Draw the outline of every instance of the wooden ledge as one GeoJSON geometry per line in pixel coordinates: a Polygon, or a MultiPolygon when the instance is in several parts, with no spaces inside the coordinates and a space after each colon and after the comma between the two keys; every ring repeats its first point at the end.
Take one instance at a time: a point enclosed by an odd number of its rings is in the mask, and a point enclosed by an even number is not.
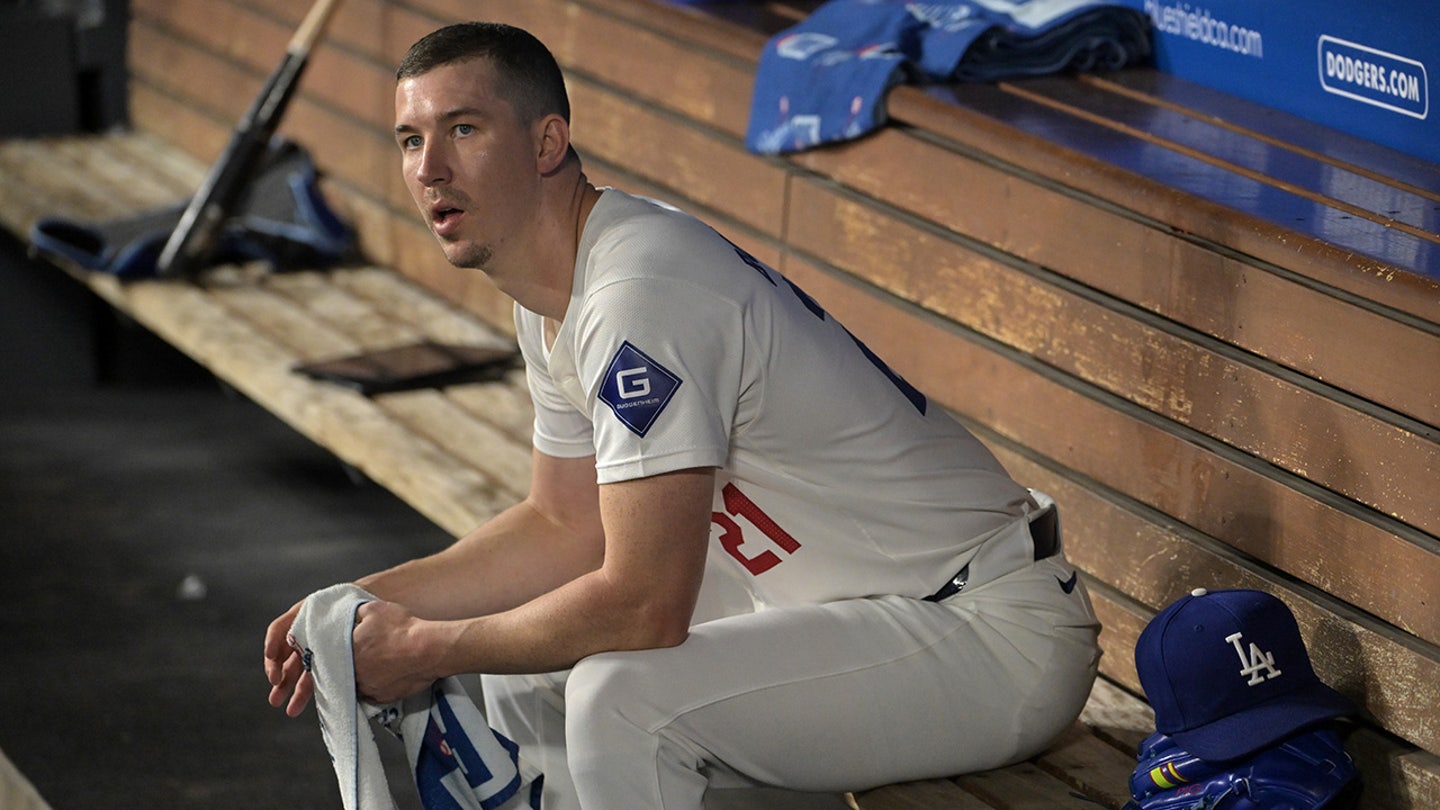
{"type": "MultiPolygon", "coordinates": [[[[311,380],[291,371],[296,363],[398,345],[425,338],[482,345],[508,345],[510,340],[476,318],[386,268],[370,267],[274,274],[239,267],[219,268],[196,283],[155,279],[124,283],[111,276],[71,267],[64,268],[107,302],[180,349],[230,385],[395,494],[453,535],[464,533],[522,497],[528,488],[531,409],[522,371],[510,372],[503,381],[367,396],[345,388],[311,380]]],[[[44,214],[100,222],[173,202],[176,179],[203,171],[203,167],[179,157],[175,150],[142,134],[0,143],[0,222],[22,236],[44,214]]]]}
{"type": "MultiPolygon", "coordinates": [[[[1137,68],[1108,74],[1037,78],[978,85],[899,86],[887,98],[889,127],[1006,163],[1011,171],[1045,177],[1079,195],[1101,199],[1190,237],[1255,258],[1283,271],[1439,325],[1440,317],[1440,166],[1154,70],[1137,68]]],[[[614,15],[695,47],[691,61],[723,61],[732,81],[747,82],[745,99],[725,99],[722,119],[712,112],[695,119],[742,136],[755,63],[768,37],[804,18],[819,4],[811,0],[776,0],[758,9],[723,3],[684,7],[656,0],[577,0],[573,5],[614,15]],[[737,74],[736,60],[748,67],[737,74]]],[[[640,88],[636,92],[683,113],[685,93],[640,88]]],[[[645,59],[644,52],[610,58],[616,82],[634,83],[618,65],[645,59]]],[[[801,166],[821,148],[793,157],[801,166]]]]}

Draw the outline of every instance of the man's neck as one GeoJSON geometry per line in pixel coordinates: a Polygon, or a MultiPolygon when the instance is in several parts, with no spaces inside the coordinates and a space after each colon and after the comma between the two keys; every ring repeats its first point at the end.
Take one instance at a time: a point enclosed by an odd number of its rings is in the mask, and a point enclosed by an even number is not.
{"type": "Polygon", "coordinates": [[[573,288],[575,267],[581,237],[586,222],[601,194],[581,172],[566,201],[555,209],[559,212],[554,219],[539,230],[544,239],[532,257],[532,267],[515,268],[516,272],[492,275],[502,290],[513,298],[524,308],[558,322],[564,319],[573,288]]]}

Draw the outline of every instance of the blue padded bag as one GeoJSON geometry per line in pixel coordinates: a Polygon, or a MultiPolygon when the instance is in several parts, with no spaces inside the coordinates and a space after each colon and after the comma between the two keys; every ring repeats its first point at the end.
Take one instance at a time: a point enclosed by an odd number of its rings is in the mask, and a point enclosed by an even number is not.
{"type": "MultiPolygon", "coordinates": [[[[222,225],[211,264],[263,261],[275,271],[330,267],[356,258],[355,230],[332,210],[319,191],[319,174],[307,151],[293,142],[276,138],[234,216],[222,225]]],[[[121,219],[98,223],[82,222],[59,217],[44,217],[33,223],[29,235],[31,243],[40,252],[72,261],[84,268],[129,280],[156,277],[158,257],[186,208],[185,200],[174,204],[121,219]]]]}

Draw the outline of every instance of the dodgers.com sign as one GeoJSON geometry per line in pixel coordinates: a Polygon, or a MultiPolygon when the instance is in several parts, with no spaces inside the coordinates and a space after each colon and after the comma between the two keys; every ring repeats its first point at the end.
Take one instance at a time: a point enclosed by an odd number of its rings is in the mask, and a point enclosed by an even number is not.
{"type": "Polygon", "coordinates": [[[1436,24],[1434,0],[1389,0],[1378,7],[1344,0],[1122,0],[1147,14],[1154,28],[1156,64],[1162,70],[1440,164],[1440,116],[1431,107],[1431,78],[1440,67],[1440,24],[1436,24]]]}
{"type": "Polygon", "coordinates": [[[1420,119],[1427,119],[1429,108],[1428,78],[1426,66],[1417,60],[1325,35],[1320,37],[1318,59],[1321,85],[1327,92],[1387,110],[1420,119]]]}

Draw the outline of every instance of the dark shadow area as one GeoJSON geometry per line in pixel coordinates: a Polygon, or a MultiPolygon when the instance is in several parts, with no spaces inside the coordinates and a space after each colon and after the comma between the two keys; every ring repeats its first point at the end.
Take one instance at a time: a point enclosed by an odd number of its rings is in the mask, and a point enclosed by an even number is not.
{"type": "Polygon", "coordinates": [[[95,332],[96,309],[89,291],[53,268],[29,261],[12,239],[0,244],[0,556],[0,747],[56,810],[91,808],[170,808],[341,807],[336,783],[312,709],[293,722],[267,705],[260,644],[269,621],[300,597],[319,588],[437,549],[449,541],[445,533],[375,484],[355,485],[336,459],[253,403],[225,389],[199,367],[136,325],[117,320],[95,332]],[[113,363],[106,383],[95,379],[95,334],[113,363]]]}

